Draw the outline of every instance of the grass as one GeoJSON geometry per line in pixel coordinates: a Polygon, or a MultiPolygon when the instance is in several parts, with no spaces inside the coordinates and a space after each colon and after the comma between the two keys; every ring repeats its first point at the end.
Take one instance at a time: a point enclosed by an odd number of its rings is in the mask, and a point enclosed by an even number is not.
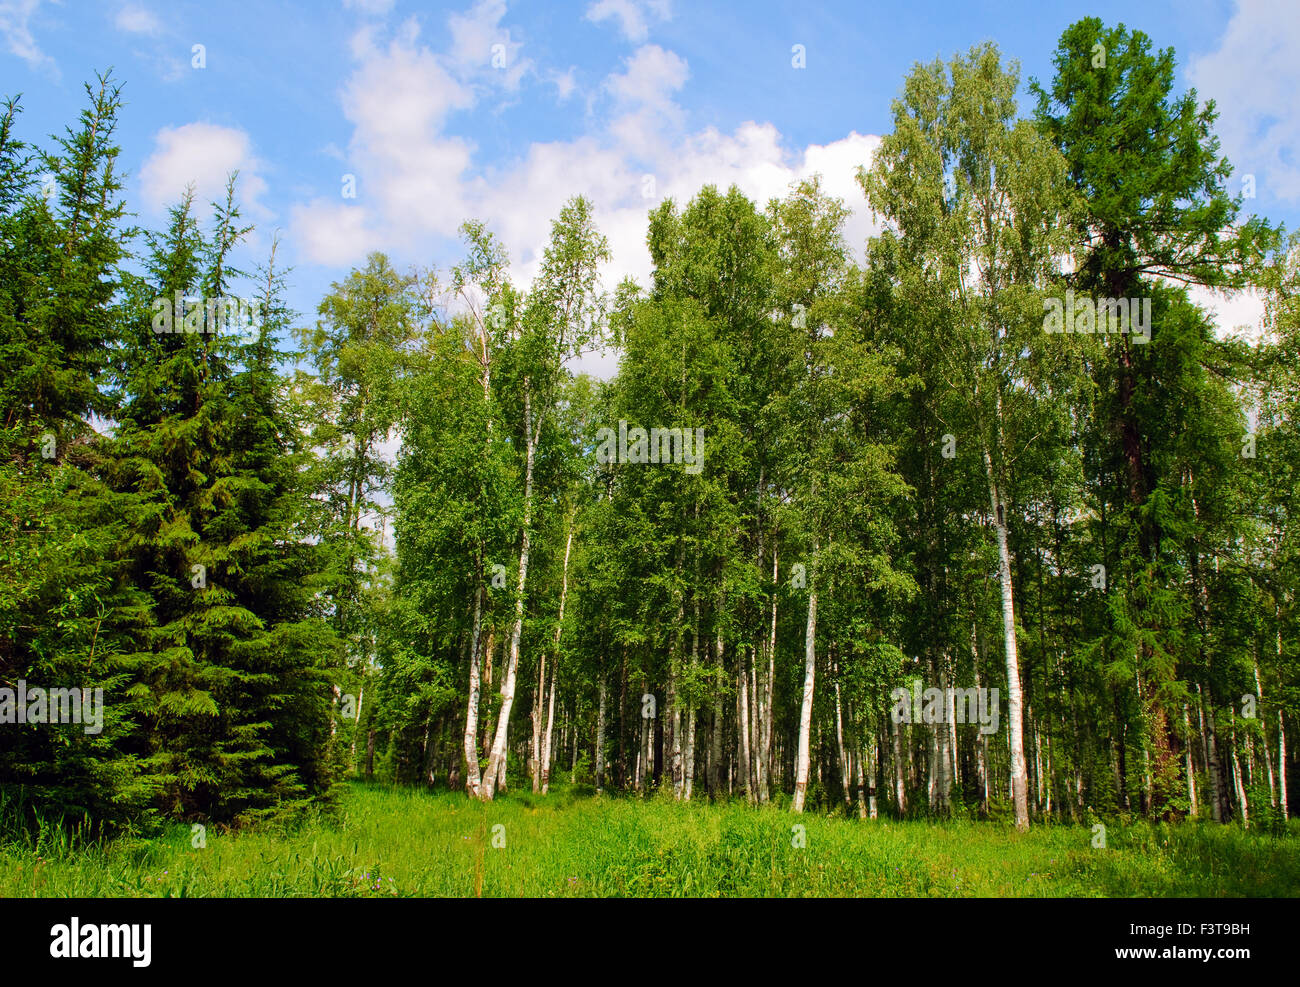
{"type": "Polygon", "coordinates": [[[206,848],[192,847],[190,827],[175,827],[160,838],[77,847],[75,839],[60,828],[0,843],[0,896],[151,897],[629,896],[1125,897],[1129,896],[1300,896],[1300,838],[1198,823],[1108,825],[1105,849],[1093,849],[1091,827],[1039,826],[1023,836],[996,822],[863,821],[720,804],[586,797],[565,790],[543,798],[512,794],[484,807],[458,794],[352,784],[335,816],[317,815],[291,828],[265,827],[234,833],[206,832],[206,848]],[[805,846],[797,846],[795,825],[805,826],[805,846]]]}

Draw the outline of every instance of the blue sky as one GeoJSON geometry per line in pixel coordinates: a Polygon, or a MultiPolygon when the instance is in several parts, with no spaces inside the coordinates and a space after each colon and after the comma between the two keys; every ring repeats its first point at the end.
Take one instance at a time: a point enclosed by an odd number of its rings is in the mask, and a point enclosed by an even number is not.
{"type": "MultiPolygon", "coordinates": [[[[239,168],[244,215],[258,227],[246,246],[250,261],[262,259],[276,229],[293,272],[291,303],[309,319],[322,292],[372,249],[385,249],[398,265],[452,263],[458,258],[456,228],[465,217],[483,219],[506,241],[520,281],[530,277],[550,223],[565,198],[588,194],[615,254],[606,279],[647,273],[645,210],[666,195],[686,199],[705,182],[736,184],[761,202],[815,170],[855,210],[847,232],[858,245],[873,229],[852,175],[890,125],[890,104],[909,66],[992,40],[1030,76],[1051,79],[1051,54],[1062,28],[1086,14],[1142,29],[1178,54],[1178,84],[1218,101],[1224,149],[1240,173],[1255,174],[1257,195],[1246,207],[1295,228],[1300,217],[1300,4],[1293,0],[1159,0],[1149,3],[898,0],[888,3],[686,3],[681,0],[583,0],[573,3],[489,0],[448,5],[395,0],[336,0],[203,3],[184,0],[0,0],[0,94],[22,93],[21,136],[38,141],[71,122],[84,103],[82,83],[110,65],[126,89],[120,134],[130,207],[143,224],[157,226],[188,181],[214,199],[227,172],[239,168]],[[804,47],[806,68],[791,66],[795,44],[804,47]],[[355,176],[355,199],[344,195],[344,175],[355,176]],[[202,45],[204,66],[195,68],[194,45],[202,45]]],[[[1245,299],[1215,304],[1229,326],[1257,318],[1258,303],[1245,299]]]]}

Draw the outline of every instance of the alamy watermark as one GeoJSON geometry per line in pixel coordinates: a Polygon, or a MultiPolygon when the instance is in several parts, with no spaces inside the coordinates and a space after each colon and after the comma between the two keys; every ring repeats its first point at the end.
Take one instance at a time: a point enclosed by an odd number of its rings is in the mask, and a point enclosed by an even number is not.
{"type": "Polygon", "coordinates": [[[1094,334],[1108,334],[1127,333],[1132,335],[1135,343],[1148,343],[1151,337],[1151,298],[1106,298],[1094,299],[1088,295],[1076,296],[1072,290],[1067,290],[1064,297],[1047,297],[1043,299],[1044,314],[1043,328],[1049,334],[1067,333],[1094,334]]]}
{"type": "Polygon", "coordinates": [[[617,433],[609,426],[598,429],[596,435],[599,445],[596,451],[597,462],[603,465],[611,463],[656,464],[674,463],[685,464],[685,473],[695,475],[702,471],[704,456],[704,428],[660,428],[656,427],[649,430],[639,427],[628,428],[627,420],[619,420],[617,433]]]}
{"type": "Polygon", "coordinates": [[[910,691],[905,687],[900,686],[893,689],[890,694],[894,704],[891,714],[892,721],[897,724],[937,724],[951,721],[959,724],[980,724],[980,733],[990,735],[997,732],[999,720],[999,690],[980,687],[964,688],[929,688],[922,690],[920,680],[915,680],[910,691]]]}
{"type": "Polygon", "coordinates": [[[152,327],[155,334],[182,333],[228,334],[250,341],[256,339],[262,316],[262,305],[260,301],[243,299],[235,296],[187,296],[178,289],[172,298],[162,297],[154,299],[152,306],[152,327]]]}
{"type": "Polygon", "coordinates": [[[0,725],[19,724],[82,724],[86,735],[98,735],[103,729],[103,688],[83,689],[28,687],[25,680],[19,679],[16,689],[0,688],[0,725]]]}

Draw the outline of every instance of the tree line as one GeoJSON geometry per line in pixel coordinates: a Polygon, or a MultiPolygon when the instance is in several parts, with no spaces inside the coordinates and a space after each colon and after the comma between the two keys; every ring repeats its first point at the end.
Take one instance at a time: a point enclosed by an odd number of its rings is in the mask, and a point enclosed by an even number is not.
{"type": "Polygon", "coordinates": [[[600,282],[609,251],[586,198],[565,204],[530,285],[515,285],[504,246],[482,223],[466,221],[459,264],[401,272],[380,252],[331,288],[308,327],[287,309],[277,252],[252,273],[232,266],[245,226],[232,183],[205,224],[188,194],[158,233],[129,226],[112,136],[122,95],[110,77],[91,87],[81,121],[41,152],[16,139],[17,102],[0,122],[1,502],[10,519],[0,542],[0,683],[104,689],[103,728],[1,723],[0,781],[29,812],[85,813],[116,826],[167,818],[246,822],[326,799],[348,774],[457,789],[485,801],[514,786],[545,794],[555,777],[603,791],[731,799],[849,813],[1081,821],[1118,812],[1272,825],[1285,820],[1297,697],[1295,579],[1300,240],[1249,214],[1214,135],[1215,106],[1173,89],[1174,55],[1139,32],[1085,18],[1059,38],[1051,82],[1029,81],[1032,114],[1019,113],[1020,70],[990,43],[910,71],[892,108],[893,128],[856,177],[879,226],[859,265],[843,231],[848,209],[811,177],[765,205],[713,186],[649,212],[650,284],[600,282]],[[1190,290],[1257,291],[1267,304],[1259,340],[1222,333],[1190,290]],[[612,347],[620,358],[611,380],[575,372],[582,355],[612,347]]]}

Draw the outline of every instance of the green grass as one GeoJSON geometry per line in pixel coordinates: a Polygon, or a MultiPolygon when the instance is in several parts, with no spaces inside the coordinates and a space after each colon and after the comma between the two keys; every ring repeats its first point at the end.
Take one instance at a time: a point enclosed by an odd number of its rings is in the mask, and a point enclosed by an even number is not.
{"type": "Polygon", "coordinates": [[[226,835],[208,830],[206,849],[192,849],[190,827],[176,827],[160,838],[75,848],[72,837],[60,830],[0,843],[0,896],[136,896],[605,896],[1294,896],[1300,893],[1300,838],[1196,823],[1108,825],[1106,849],[1093,849],[1090,827],[1040,826],[1023,836],[996,822],[862,821],[727,805],[577,796],[563,791],[544,798],[514,794],[482,807],[461,795],[352,784],[335,816],[315,816],[290,829],[265,827],[226,835]],[[794,825],[806,826],[806,846],[792,846],[794,825]],[[494,847],[495,826],[506,843],[494,847]]]}

